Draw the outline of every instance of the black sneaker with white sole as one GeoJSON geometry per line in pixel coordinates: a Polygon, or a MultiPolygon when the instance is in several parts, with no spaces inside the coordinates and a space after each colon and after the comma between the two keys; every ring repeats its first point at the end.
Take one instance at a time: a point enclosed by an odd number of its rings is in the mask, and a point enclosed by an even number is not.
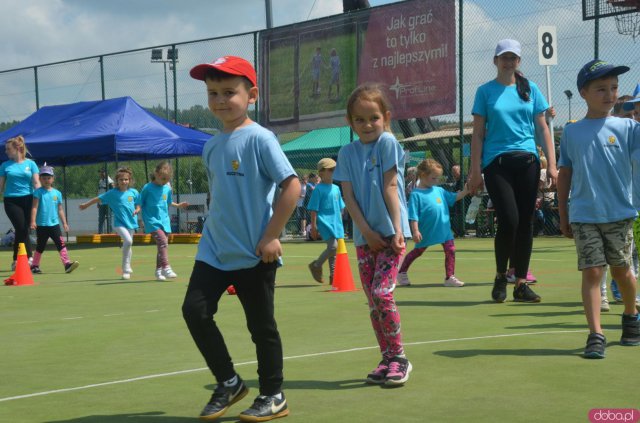
{"type": "Polygon", "coordinates": [[[289,412],[286,400],[283,393],[281,393],[282,398],[280,399],[276,396],[271,396],[259,395],[254,401],[251,407],[242,412],[239,416],[239,419],[244,422],[258,422],[269,421],[278,418],[287,416],[289,412]]]}
{"type": "Polygon", "coordinates": [[[227,411],[229,407],[239,401],[247,395],[249,391],[240,376],[238,376],[238,381],[234,386],[226,387],[222,384],[217,385],[210,400],[203,409],[199,417],[202,420],[207,420],[211,421],[219,418],[227,411]]]}
{"type": "Polygon", "coordinates": [[[78,261],[74,261],[65,264],[65,273],[70,273],[79,267],[79,263],[78,261]]]}

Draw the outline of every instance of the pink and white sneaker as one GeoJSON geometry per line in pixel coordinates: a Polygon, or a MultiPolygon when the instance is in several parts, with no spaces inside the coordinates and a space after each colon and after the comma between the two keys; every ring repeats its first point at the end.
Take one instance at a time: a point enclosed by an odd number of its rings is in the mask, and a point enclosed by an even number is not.
{"type": "MultiPolygon", "coordinates": [[[[516,282],[515,272],[514,268],[510,268],[506,274],[506,278],[508,282],[512,284],[516,282]]],[[[535,284],[537,281],[536,277],[532,274],[530,270],[528,270],[527,273],[526,278],[526,282],[529,284],[535,284]]]]}

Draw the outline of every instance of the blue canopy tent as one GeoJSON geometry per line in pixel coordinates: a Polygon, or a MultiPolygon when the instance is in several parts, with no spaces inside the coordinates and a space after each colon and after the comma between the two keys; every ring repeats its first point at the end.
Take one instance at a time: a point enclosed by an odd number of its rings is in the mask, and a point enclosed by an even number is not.
{"type": "MultiPolygon", "coordinates": [[[[38,164],[46,163],[55,166],[63,166],[107,162],[169,158],[200,155],[204,145],[211,135],[173,123],[158,117],[146,111],[130,97],[121,97],[112,99],[43,107],[15,126],[0,134],[0,143],[19,135],[23,135],[30,153],[38,164]]],[[[0,152],[0,161],[8,160],[3,148],[0,152]]]]}

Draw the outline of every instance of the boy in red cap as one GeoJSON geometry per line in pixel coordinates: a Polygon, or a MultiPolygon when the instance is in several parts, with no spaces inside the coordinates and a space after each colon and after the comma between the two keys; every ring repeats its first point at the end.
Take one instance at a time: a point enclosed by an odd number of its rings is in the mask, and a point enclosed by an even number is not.
{"type": "Polygon", "coordinates": [[[232,282],[244,310],[251,337],[256,346],[260,394],[251,406],[239,415],[241,421],[266,421],[288,415],[289,410],[281,388],[283,380],[283,359],[282,346],[274,315],[274,295],[275,277],[282,253],[279,236],[295,207],[301,188],[296,174],[283,152],[275,135],[250,119],[247,113],[249,106],[256,103],[258,96],[256,72],[250,63],[240,57],[224,56],[211,63],[195,66],[190,72],[191,77],[206,82],[209,110],[223,125],[222,131],[205,144],[202,155],[207,171],[211,198],[209,215],[205,222],[186,296],[182,307],[183,315],[192,336],[217,382],[213,395],[200,414],[200,419],[213,420],[223,415],[229,407],[247,395],[248,389],[235,370],[222,335],[214,319],[220,297],[232,282]],[[281,193],[272,209],[272,203],[276,187],[281,187],[281,193]]]}

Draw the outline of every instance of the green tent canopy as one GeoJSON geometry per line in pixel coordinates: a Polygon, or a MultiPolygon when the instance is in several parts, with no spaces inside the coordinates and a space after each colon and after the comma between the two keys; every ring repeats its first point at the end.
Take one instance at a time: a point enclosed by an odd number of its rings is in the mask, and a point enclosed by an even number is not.
{"type": "MultiPolygon", "coordinates": [[[[315,169],[319,160],[325,157],[336,158],[341,147],[350,143],[352,138],[350,127],[346,127],[315,129],[281,146],[283,151],[294,168],[299,169],[315,169]]],[[[425,151],[410,152],[409,162],[406,164],[413,167],[425,158],[425,151]]],[[[358,135],[353,134],[354,141],[358,135]]]]}

